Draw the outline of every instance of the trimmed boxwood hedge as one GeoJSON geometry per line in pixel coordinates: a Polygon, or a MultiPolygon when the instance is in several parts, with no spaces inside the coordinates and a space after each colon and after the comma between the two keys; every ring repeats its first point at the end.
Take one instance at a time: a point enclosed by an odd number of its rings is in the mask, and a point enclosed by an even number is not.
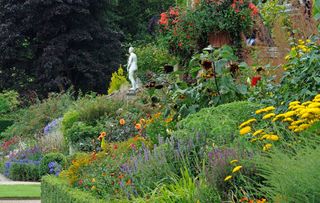
{"type": "Polygon", "coordinates": [[[70,187],[67,182],[54,176],[47,175],[42,177],[41,190],[41,202],[44,203],[100,203],[105,202],[105,201],[97,199],[92,195],[89,193],[73,188],[70,187]]]}

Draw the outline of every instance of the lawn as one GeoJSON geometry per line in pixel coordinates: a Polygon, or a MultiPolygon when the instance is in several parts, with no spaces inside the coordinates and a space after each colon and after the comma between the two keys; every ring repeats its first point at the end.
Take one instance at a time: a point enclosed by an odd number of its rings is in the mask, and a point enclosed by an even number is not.
{"type": "Polygon", "coordinates": [[[38,185],[0,185],[0,199],[2,198],[6,199],[7,198],[19,198],[17,199],[24,198],[31,199],[35,198],[36,199],[40,198],[41,189],[40,188],[40,184],[38,185]]]}

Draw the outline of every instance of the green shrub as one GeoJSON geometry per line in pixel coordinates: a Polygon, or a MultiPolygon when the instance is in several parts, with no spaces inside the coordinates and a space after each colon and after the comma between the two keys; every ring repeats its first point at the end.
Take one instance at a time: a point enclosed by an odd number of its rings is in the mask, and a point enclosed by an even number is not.
{"type": "Polygon", "coordinates": [[[175,137],[182,138],[187,138],[194,137],[198,134],[205,136],[214,143],[218,145],[232,143],[238,133],[237,132],[239,123],[244,120],[248,119],[253,113],[256,110],[260,107],[260,105],[248,102],[234,102],[227,104],[221,105],[217,107],[205,108],[201,110],[197,113],[189,115],[186,119],[184,119],[178,123],[178,130],[174,133],[175,137]]]}
{"type": "Polygon", "coordinates": [[[13,125],[6,129],[6,131],[2,133],[2,136],[6,138],[10,138],[14,136],[29,137],[33,137],[43,133],[43,129],[47,124],[55,119],[61,117],[65,111],[66,112],[73,101],[71,94],[68,93],[64,94],[57,94],[51,95],[48,99],[44,100],[40,103],[31,106],[23,111],[20,111],[16,121],[13,125]]]}
{"type": "Polygon", "coordinates": [[[64,168],[65,168],[67,164],[67,160],[65,156],[63,154],[59,153],[48,153],[50,154],[46,154],[42,159],[40,163],[40,175],[42,176],[48,174],[49,174],[49,168],[48,164],[51,162],[56,162],[62,166],[64,168]]]}
{"type": "Polygon", "coordinates": [[[7,92],[0,93],[0,114],[5,113],[7,113],[17,108],[17,107],[20,103],[18,99],[19,95],[17,92],[13,91],[5,91],[7,92]]]}
{"type": "Polygon", "coordinates": [[[146,45],[138,47],[134,50],[137,55],[138,59],[138,72],[139,76],[144,74],[146,71],[150,71],[158,73],[162,71],[162,67],[167,64],[172,65],[172,66],[178,63],[178,62],[177,58],[176,58],[170,54],[168,52],[166,49],[158,47],[154,44],[146,44],[146,45]]]}
{"type": "Polygon", "coordinates": [[[53,203],[57,202],[62,203],[71,203],[69,202],[76,203],[99,203],[106,202],[95,198],[94,196],[89,193],[76,189],[69,187],[68,183],[56,177],[52,176],[45,176],[42,178],[41,191],[41,202],[44,203],[53,203]]]}
{"type": "Polygon", "coordinates": [[[9,178],[15,181],[38,181],[40,180],[39,171],[39,166],[38,164],[28,163],[13,162],[10,168],[9,174],[9,178]]]}
{"type": "Polygon", "coordinates": [[[120,66],[117,72],[112,73],[112,76],[109,89],[108,90],[108,94],[110,94],[120,89],[122,85],[129,84],[127,80],[125,74],[124,76],[124,71],[122,67],[123,66],[120,66]]]}
{"type": "Polygon", "coordinates": [[[75,122],[77,122],[80,118],[79,112],[78,112],[74,110],[72,110],[68,111],[68,112],[64,114],[62,122],[62,130],[64,134],[65,134],[67,130],[71,128],[75,122]]]}
{"type": "Polygon", "coordinates": [[[82,122],[75,122],[72,127],[66,131],[65,135],[64,135],[68,142],[74,145],[80,142],[84,143],[88,140],[95,139],[99,136],[100,132],[103,131],[104,128],[103,127],[99,125],[97,126],[93,126],[86,124],[82,122]]]}

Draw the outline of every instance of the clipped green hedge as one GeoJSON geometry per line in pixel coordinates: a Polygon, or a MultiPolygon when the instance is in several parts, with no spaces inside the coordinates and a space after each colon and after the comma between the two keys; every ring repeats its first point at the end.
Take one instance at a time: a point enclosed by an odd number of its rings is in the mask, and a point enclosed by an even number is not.
{"type": "Polygon", "coordinates": [[[241,101],[243,102],[235,102],[222,105],[215,107],[205,108],[201,110],[197,113],[189,115],[189,116],[178,123],[178,130],[174,133],[175,137],[182,138],[187,138],[194,137],[198,134],[201,136],[205,136],[209,139],[216,144],[220,145],[225,144],[232,143],[234,139],[238,134],[238,125],[247,119],[251,117],[255,110],[259,109],[261,105],[253,103],[247,102],[241,101]]]}
{"type": "Polygon", "coordinates": [[[105,202],[105,201],[97,199],[92,195],[89,193],[73,188],[70,187],[67,182],[54,176],[43,176],[42,178],[41,189],[41,202],[44,203],[100,203],[105,202]]]}

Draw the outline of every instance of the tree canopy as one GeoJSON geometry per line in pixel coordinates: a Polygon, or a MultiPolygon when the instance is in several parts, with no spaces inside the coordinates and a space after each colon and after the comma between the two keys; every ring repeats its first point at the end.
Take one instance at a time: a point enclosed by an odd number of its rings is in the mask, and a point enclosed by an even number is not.
{"type": "Polygon", "coordinates": [[[110,0],[0,0],[0,91],[9,88],[24,91],[29,89],[35,90],[44,96],[47,92],[64,90],[72,85],[77,89],[85,91],[93,90],[99,92],[106,92],[108,79],[119,64],[122,56],[121,49],[121,41],[122,36],[117,32],[113,31],[108,23],[108,18],[106,10],[110,4],[110,0]]]}

